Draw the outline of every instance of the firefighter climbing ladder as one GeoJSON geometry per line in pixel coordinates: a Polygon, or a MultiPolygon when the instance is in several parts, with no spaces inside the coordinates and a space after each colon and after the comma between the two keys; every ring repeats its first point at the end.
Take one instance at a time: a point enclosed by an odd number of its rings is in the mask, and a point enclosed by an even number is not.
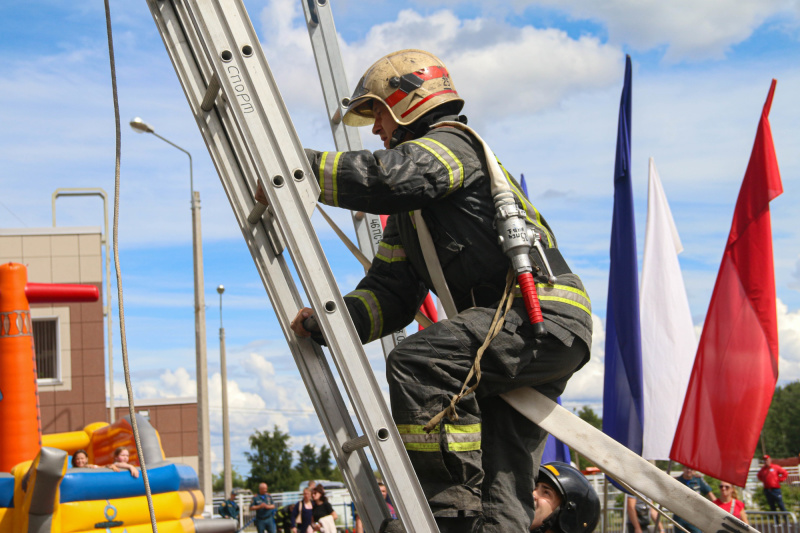
{"type": "MultiPolygon", "coordinates": [[[[337,461],[362,517],[366,531],[376,531],[388,514],[363,448],[368,445],[394,498],[395,506],[407,532],[436,532],[437,528],[345,308],[310,221],[319,190],[241,0],[147,0],[263,282],[337,461]],[[365,435],[358,435],[322,349],[310,340],[295,337],[288,325],[303,303],[283,251],[288,251],[329,345],[331,354],[365,435]],[[262,184],[271,206],[266,212],[257,208],[253,195],[258,182],[262,184]]],[[[614,477],[708,531],[756,532],[531,388],[505,394],[504,398],[524,415],[572,447],[614,477]]],[[[303,0],[309,30],[338,149],[359,149],[359,137],[340,123],[347,89],[328,0],[303,0]]],[[[361,248],[370,257],[378,244],[371,234],[374,219],[354,217],[361,248]]]]}
{"type": "Polygon", "coordinates": [[[337,461],[359,510],[366,531],[377,531],[388,513],[363,447],[368,445],[391,492],[398,514],[409,532],[434,532],[438,530],[349,316],[309,219],[320,191],[270,71],[246,11],[240,0],[201,1],[197,0],[148,0],[149,6],[263,282],[337,461]],[[288,253],[320,325],[364,435],[358,435],[322,349],[309,339],[299,339],[290,331],[290,321],[304,304],[289,268],[288,253]],[[247,217],[254,212],[254,191],[261,182],[271,207],[263,215],[247,217]]]}
{"type": "MultiPolygon", "coordinates": [[[[503,395],[504,399],[522,414],[591,460],[633,493],[639,492],[664,505],[707,531],[725,531],[730,533],[747,531],[747,526],[667,475],[659,469],[533,389],[519,389],[503,395]]],[[[341,120],[348,103],[349,93],[330,6],[328,0],[300,0],[304,9],[307,25],[336,145],[338,151],[362,149],[356,129],[344,125],[341,120]]],[[[359,243],[364,250],[366,241],[359,232],[359,243]]],[[[358,217],[354,216],[358,233],[359,229],[358,217]]]]}

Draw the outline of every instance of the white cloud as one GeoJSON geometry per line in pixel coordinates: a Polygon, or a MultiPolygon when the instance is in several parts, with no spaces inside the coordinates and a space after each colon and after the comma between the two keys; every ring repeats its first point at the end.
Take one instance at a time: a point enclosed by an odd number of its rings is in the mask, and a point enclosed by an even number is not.
{"type": "Polygon", "coordinates": [[[779,349],[780,358],[779,363],[779,384],[785,384],[794,381],[800,380],[800,308],[790,312],[787,306],[778,298],[777,304],[779,349]]]}
{"type": "Polygon", "coordinates": [[[591,405],[602,403],[603,389],[604,363],[605,324],[601,318],[594,314],[592,315],[593,329],[591,355],[590,361],[581,369],[571,377],[562,396],[562,400],[565,405],[573,406],[582,405],[591,405]]]}
{"type": "MultiPolygon", "coordinates": [[[[667,61],[722,58],[731,47],[746,40],[761,26],[776,20],[796,30],[799,10],[796,0],[679,0],[668,2],[653,0],[607,0],[600,2],[588,2],[580,0],[515,0],[509,4],[518,10],[539,6],[567,12],[572,17],[579,20],[589,20],[600,23],[607,29],[610,42],[630,46],[642,52],[656,48],[666,49],[664,56],[667,61]]],[[[508,2],[497,2],[499,10],[507,8],[508,2]]]]}

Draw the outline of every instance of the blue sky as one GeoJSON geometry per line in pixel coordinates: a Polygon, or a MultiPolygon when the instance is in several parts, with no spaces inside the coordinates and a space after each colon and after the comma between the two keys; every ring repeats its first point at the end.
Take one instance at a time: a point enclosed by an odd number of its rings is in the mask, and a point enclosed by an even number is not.
{"type": "MultiPolygon", "coordinates": [[[[626,52],[633,60],[633,173],[639,255],[643,251],[647,196],[647,160],[654,156],[685,250],[680,258],[693,317],[699,333],[708,305],[736,199],[771,79],[779,80],[770,117],[785,193],[771,203],[781,350],[781,383],[800,379],[800,218],[795,207],[800,197],[800,98],[800,4],[796,1],[679,0],[674,2],[547,0],[370,2],[332,1],[350,86],[377,57],[400,48],[424,48],[443,58],[467,104],[464,112],[511,172],[525,174],[532,200],[548,219],[571,266],[584,278],[595,312],[594,360],[571,381],[563,400],[568,407],[600,404],[616,126],[626,52]]],[[[251,430],[279,426],[293,435],[295,447],[326,442],[145,2],[111,2],[122,124],[120,257],[125,295],[128,344],[136,398],[194,395],[194,321],[188,162],[185,155],[153,136],[134,133],[126,123],[136,115],[193,155],[195,188],[201,193],[212,426],[216,470],[221,460],[218,339],[219,301],[215,286],[225,284],[224,309],[231,399],[234,464],[246,472],[243,450],[251,430]]],[[[101,187],[112,194],[114,171],[114,122],[102,2],[6,1],[0,5],[0,92],[6,101],[0,110],[0,222],[2,228],[50,226],[50,195],[59,187],[101,187]]],[[[245,1],[303,145],[321,149],[333,148],[299,0],[245,1]]],[[[341,289],[349,291],[360,278],[360,268],[320,219],[314,221],[341,289]]],[[[58,208],[60,226],[102,226],[102,209],[95,199],[61,199],[58,208]]],[[[366,349],[385,391],[382,352],[373,344],[366,349]]],[[[121,391],[119,332],[114,331],[118,395],[121,391]]],[[[352,232],[348,213],[329,209],[345,231],[352,232]]],[[[365,147],[380,147],[362,130],[365,147]]]]}

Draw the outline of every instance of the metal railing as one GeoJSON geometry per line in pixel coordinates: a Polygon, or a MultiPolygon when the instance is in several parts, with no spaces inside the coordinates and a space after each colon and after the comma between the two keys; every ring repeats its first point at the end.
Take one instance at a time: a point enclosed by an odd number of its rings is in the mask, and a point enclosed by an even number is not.
{"type": "MultiPolygon", "coordinates": [[[[354,522],[351,505],[352,499],[347,489],[336,489],[325,491],[331,505],[338,515],[336,522],[339,531],[352,530],[354,526],[354,522]]],[[[255,515],[249,508],[253,496],[246,494],[238,494],[236,501],[240,508],[239,523],[240,528],[252,520],[255,515]]],[[[302,500],[302,492],[286,492],[272,494],[273,501],[277,508],[296,503],[302,500]]],[[[223,497],[214,497],[213,502],[214,515],[218,515],[220,506],[226,498],[223,497]]],[[[252,524],[242,530],[248,533],[256,530],[252,524]]]]}
{"type": "Polygon", "coordinates": [[[763,533],[796,533],[800,532],[796,515],[792,512],[746,510],[749,523],[756,529],[763,533]]]}

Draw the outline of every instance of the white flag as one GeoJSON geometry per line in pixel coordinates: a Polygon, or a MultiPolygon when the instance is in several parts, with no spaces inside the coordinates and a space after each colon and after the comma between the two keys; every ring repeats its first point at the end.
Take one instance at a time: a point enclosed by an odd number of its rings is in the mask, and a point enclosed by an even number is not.
{"type": "Polygon", "coordinates": [[[669,454],[682,407],[697,348],[697,342],[677,255],[683,250],[663,188],[652,158],[649,164],[648,209],[640,297],[640,303],[644,406],[643,457],[647,459],[669,459],[669,454]]]}

